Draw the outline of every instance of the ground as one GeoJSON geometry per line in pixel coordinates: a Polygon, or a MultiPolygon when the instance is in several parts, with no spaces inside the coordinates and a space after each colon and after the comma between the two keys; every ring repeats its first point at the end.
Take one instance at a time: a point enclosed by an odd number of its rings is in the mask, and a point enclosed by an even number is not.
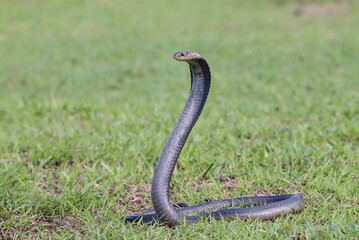
{"type": "Polygon", "coordinates": [[[48,238],[115,239],[202,239],[209,238],[258,239],[262,238],[279,239],[354,239],[359,238],[359,83],[359,34],[355,27],[359,20],[359,5],[353,1],[315,1],[260,1],[155,1],[82,1],[6,0],[1,2],[0,18],[0,234],[4,239],[48,238]],[[293,193],[302,193],[306,205],[302,212],[270,221],[242,220],[207,222],[173,228],[125,224],[122,217],[151,208],[150,190],[152,175],[162,147],[176,123],[188,95],[190,83],[188,66],[172,59],[173,53],[185,49],[197,51],[208,60],[212,73],[212,88],[203,113],[188,139],[173,176],[171,199],[191,205],[211,200],[242,196],[293,193]]]}

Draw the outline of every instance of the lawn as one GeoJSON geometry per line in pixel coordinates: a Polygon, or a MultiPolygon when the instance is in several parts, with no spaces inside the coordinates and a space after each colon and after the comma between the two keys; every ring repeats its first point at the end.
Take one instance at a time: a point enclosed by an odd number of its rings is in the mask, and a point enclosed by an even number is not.
{"type": "MultiPolygon", "coordinates": [[[[341,9],[338,14],[292,14],[301,1],[189,1],[118,1],[112,0],[88,1],[2,0],[0,4],[0,236],[5,239],[49,238],[62,239],[204,239],[208,238],[243,239],[299,239],[359,239],[359,34],[357,27],[359,20],[359,3],[336,2],[334,6],[341,9]],[[207,222],[170,228],[158,225],[148,226],[125,224],[122,217],[151,208],[150,186],[157,159],[184,106],[190,85],[188,65],[173,60],[172,53],[186,49],[197,51],[208,60],[212,73],[212,86],[207,103],[182,152],[173,176],[171,200],[191,205],[212,200],[253,195],[301,193],[306,201],[304,211],[271,221],[242,220],[207,222]]],[[[319,7],[328,4],[320,0],[319,7]]]]}

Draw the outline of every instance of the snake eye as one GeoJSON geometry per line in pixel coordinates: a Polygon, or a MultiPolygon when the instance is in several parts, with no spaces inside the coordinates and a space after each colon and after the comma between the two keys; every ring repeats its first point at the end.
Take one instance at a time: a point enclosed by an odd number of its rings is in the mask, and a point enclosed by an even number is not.
{"type": "Polygon", "coordinates": [[[184,53],[179,54],[183,57],[184,55],[184,53]]]}

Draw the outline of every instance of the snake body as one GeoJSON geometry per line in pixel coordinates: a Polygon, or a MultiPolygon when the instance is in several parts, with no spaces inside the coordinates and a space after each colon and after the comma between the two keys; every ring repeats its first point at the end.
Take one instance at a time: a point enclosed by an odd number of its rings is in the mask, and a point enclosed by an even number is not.
{"type": "Polygon", "coordinates": [[[197,222],[202,218],[219,220],[225,218],[250,218],[255,219],[268,220],[302,210],[304,205],[303,199],[300,194],[295,194],[271,196],[264,196],[244,197],[213,201],[188,207],[187,205],[183,204],[172,205],[169,200],[169,195],[170,183],[174,168],[181,151],[191,130],[199,117],[206,102],[210,87],[211,81],[211,75],[209,66],[206,60],[200,55],[193,51],[181,51],[174,54],[174,58],[179,61],[183,61],[189,64],[191,76],[191,88],[189,97],[175,128],[170,136],[163,149],[157,164],[153,178],[151,195],[154,209],[144,212],[140,214],[126,217],[126,222],[140,221],[144,223],[152,222],[153,223],[158,221],[166,224],[171,227],[185,222],[189,224],[197,222]],[[238,208],[225,209],[231,207],[240,207],[238,208]],[[183,207],[176,209],[174,207],[183,207]]]}

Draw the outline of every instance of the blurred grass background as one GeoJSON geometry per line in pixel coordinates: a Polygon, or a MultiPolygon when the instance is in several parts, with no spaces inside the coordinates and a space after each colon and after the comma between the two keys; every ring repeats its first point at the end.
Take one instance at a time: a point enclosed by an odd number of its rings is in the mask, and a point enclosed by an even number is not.
{"type": "Polygon", "coordinates": [[[317,238],[358,238],[358,212],[359,78],[359,34],[356,28],[359,18],[359,5],[354,2],[344,2],[312,1],[147,1],[14,1],[0,1],[0,225],[2,237],[21,238],[29,237],[135,239],[162,238],[317,238]],[[120,218],[151,206],[149,188],[157,159],[184,106],[189,90],[189,67],[172,59],[173,52],[185,49],[196,50],[208,60],[213,76],[211,92],[202,116],[191,134],[183,152],[173,178],[174,200],[194,204],[209,200],[250,195],[300,192],[305,196],[306,208],[302,213],[267,222],[238,220],[196,224],[172,229],[155,226],[125,225],[120,218]],[[301,7],[323,10],[329,5],[340,12],[309,13],[293,14],[301,7]]]}

